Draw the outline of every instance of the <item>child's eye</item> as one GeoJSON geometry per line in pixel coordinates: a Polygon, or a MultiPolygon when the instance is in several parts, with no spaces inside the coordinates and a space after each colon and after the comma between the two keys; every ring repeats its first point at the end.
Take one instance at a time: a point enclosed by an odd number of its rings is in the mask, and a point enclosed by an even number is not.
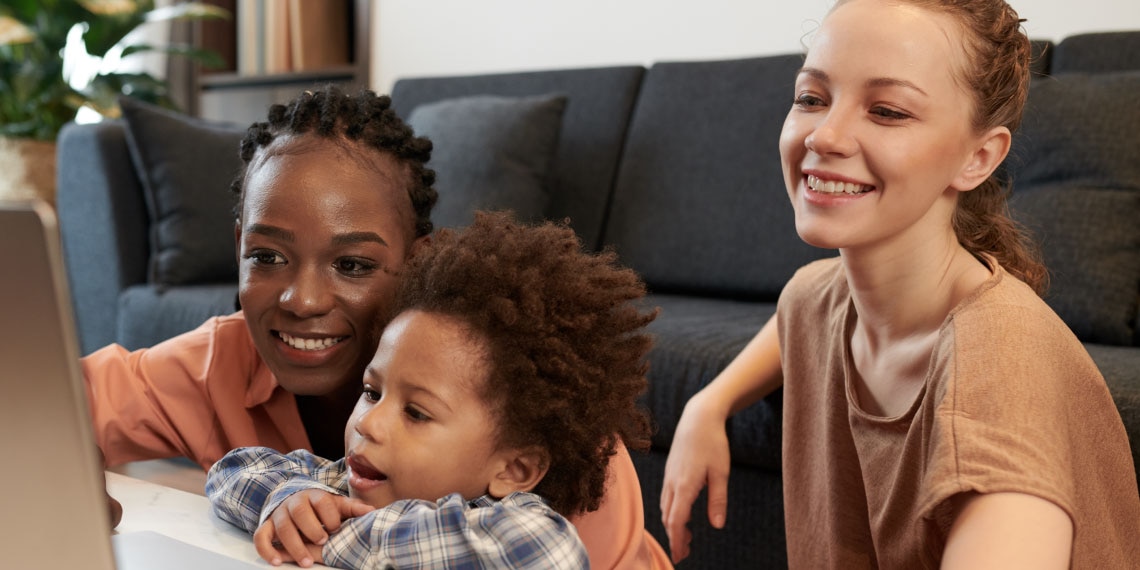
{"type": "Polygon", "coordinates": [[[412,420],[416,422],[426,422],[432,418],[416,407],[409,404],[404,407],[404,413],[412,420]]]}
{"type": "Polygon", "coordinates": [[[911,118],[911,116],[905,113],[894,110],[886,107],[877,106],[870,109],[871,114],[883,119],[891,121],[899,121],[911,118]]]}
{"type": "Polygon", "coordinates": [[[340,273],[351,276],[361,276],[369,274],[376,270],[378,265],[370,261],[358,258],[351,258],[347,257],[337,259],[334,263],[335,267],[340,273]]]}
{"type": "Polygon", "coordinates": [[[381,396],[380,392],[370,387],[367,386],[363,389],[362,396],[367,402],[375,403],[380,400],[381,396]]]}
{"type": "Polygon", "coordinates": [[[282,265],[286,262],[284,257],[277,252],[270,250],[264,250],[258,249],[247,253],[244,257],[251,260],[255,265],[282,265]]]}

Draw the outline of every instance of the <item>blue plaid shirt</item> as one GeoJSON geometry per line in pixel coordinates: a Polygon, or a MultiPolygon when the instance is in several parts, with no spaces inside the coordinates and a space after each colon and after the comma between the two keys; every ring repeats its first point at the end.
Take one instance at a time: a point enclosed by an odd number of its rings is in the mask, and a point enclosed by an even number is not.
{"type": "MultiPolygon", "coordinates": [[[[469,502],[456,493],[435,501],[403,500],[343,522],[321,550],[325,565],[355,569],[422,568],[441,569],[494,568],[589,569],[588,557],[573,525],[552,509],[537,494],[515,493],[497,501],[486,495],[469,502]]],[[[221,518],[252,533],[270,513],[290,495],[308,489],[319,489],[345,496],[349,495],[344,460],[332,462],[302,450],[283,455],[269,448],[253,447],[231,451],[209,470],[206,489],[215,513],[221,518]]]]}

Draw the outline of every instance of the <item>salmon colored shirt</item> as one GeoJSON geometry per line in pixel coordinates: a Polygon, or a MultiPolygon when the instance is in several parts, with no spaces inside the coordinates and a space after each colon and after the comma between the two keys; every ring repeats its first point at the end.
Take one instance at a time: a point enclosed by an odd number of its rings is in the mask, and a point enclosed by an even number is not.
{"type": "MultiPolygon", "coordinates": [[[[81,359],[98,446],[103,450],[108,467],[137,460],[185,456],[207,469],[231,449],[246,446],[264,446],[287,452],[296,449],[312,450],[292,394],[281,388],[255,348],[241,312],[209,319],[199,328],[149,348],[131,352],[114,344],[81,359]]],[[[621,445],[609,466],[609,485],[600,509],[573,520],[588,551],[592,567],[621,569],[672,568],[662,548],[644,528],[644,513],[639,482],[627,450],[621,445]]]]}

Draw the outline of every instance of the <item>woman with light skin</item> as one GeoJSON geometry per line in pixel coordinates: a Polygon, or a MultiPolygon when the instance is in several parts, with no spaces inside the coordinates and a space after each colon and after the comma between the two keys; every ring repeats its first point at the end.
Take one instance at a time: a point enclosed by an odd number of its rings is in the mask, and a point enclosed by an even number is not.
{"type": "Polygon", "coordinates": [[[1008,152],[1029,89],[1029,44],[1016,13],[1001,0],[840,0],[811,40],[780,140],[783,169],[799,236],[814,246],[839,249],[840,257],[806,265],[783,289],[776,316],[722,374],[688,402],[668,459],[661,506],[674,561],[686,558],[691,537],[686,527],[694,497],[708,484],[710,523],[723,527],[729,460],[724,419],[783,384],[783,477],[789,566],[793,568],[1132,568],[1140,566],[1136,535],[1140,505],[1127,436],[1104,381],[1078,340],[1040,298],[1046,272],[1028,242],[1006,214],[1003,182],[995,173],[1008,152]]]}

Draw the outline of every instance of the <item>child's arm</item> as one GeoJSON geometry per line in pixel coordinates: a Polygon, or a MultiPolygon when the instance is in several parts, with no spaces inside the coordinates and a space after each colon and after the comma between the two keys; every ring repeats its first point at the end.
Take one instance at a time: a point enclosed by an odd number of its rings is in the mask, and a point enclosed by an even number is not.
{"type": "Polygon", "coordinates": [[[334,462],[316,456],[304,450],[298,450],[284,455],[271,449],[262,447],[250,447],[233,450],[212,466],[207,476],[206,491],[215,513],[219,518],[253,533],[273,510],[291,495],[309,489],[316,489],[333,494],[340,494],[345,474],[343,462],[334,462]]]}
{"type": "Polygon", "coordinates": [[[409,568],[474,567],[524,569],[579,569],[588,567],[587,555],[574,527],[536,495],[528,493],[514,493],[499,501],[484,497],[468,502],[456,493],[434,502],[418,500],[404,500],[346,521],[338,532],[332,534],[322,551],[323,563],[340,568],[385,567],[409,568]]]}

